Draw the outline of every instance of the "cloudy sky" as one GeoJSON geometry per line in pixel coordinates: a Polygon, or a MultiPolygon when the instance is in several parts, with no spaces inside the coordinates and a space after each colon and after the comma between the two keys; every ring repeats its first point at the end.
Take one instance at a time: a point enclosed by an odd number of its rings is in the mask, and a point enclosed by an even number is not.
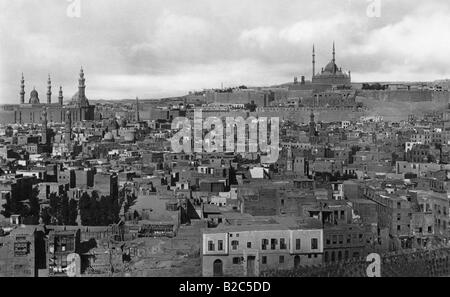
{"type": "Polygon", "coordinates": [[[324,66],[331,58],[332,41],[336,41],[338,66],[352,71],[353,81],[420,80],[432,80],[450,77],[450,4],[448,0],[313,0],[112,0],[0,0],[0,104],[19,102],[19,84],[21,72],[26,76],[26,101],[34,85],[39,92],[41,100],[45,101],[47,74],[51,73],[53,84],[53,101],[57,100],[57,88],[62,84],[66,98],[75,94],[80,66],[84,66],[87,82],[87,95],[89,99],[109,98],[153,98],[182,95],[191,90],[220,87],[223,82],[225,86],[274,84],[291,81],[294,76],[311,76],[311,46],[316,43],[317,69],[324,66]],[[67,9],[76,7],[70,1],[80,1],[80,17],[69,17],[67,9]]]}

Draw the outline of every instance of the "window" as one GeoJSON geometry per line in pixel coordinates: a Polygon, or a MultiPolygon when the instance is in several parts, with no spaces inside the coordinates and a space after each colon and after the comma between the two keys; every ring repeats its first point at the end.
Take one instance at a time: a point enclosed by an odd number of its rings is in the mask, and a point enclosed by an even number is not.
{"type": "Polygon", "coordinates": [[[300,250],[301,248],[301,239],[296,239],[296,250],[300,250]]]}
{"type": "Polygon", "coordinates": [[[339,235],[339,244],[343,244],[344,239],[343,235],[339,235]]]}
{"type": "Polygon", "coordinates": [[[333,240],[333,244],[337,244],[337,235],[334,235],[332,236],[333,240]]]}
{"type": "Polygon", "coordinates": [[[277,245],[277,239],[271,239],[271,250],[275,250],[277,245]]]}
{"type": "Polygon", "coordinates": [[[224,241],[220,240],[218,242],[218,251],[223,251],[223,242],[224,241]]]}
{"type": "Polygon", "coordinates": [[[267,250],[267,246],[269,243],[268,239],[262,239],[262,250],[267,250]]]}
{"type": "Polygon", "coordinates": [[[213,241],[208,241],[208,251],[214,251],[215,250],[214,243],[213,241]]]}
{"type": "Polygon", "coordinates": [[[280,249],[284,250],[285,249],[287,248],[285,239],[283,238],[281,238],[280,241],[280,249]]]}
{"type": "Polygon", "coordinates": [[[28,242],[15,242],[14,245],[14,256],[17,257],[24,256],[30,253],[29,244],[28,242]]]}
{"type": "Polygon", "coordinates": [[[331,239],[328,237],[327,236],[326,243],[328,245],[332,244],[331,243],[331,239]]]}
{"type": "Polygon", "coordinates": [[[397,202],[397,208],[400,209],[401,209],[401,202],[397,202]]]}
{"type": "Polygon", "coordinates": [[[313,238],[312,240],[311,238],[311,249],[316,250],[314,249],[318,249],[318,240],[317,238],[313,238]]]}
{"type": "Polygon", "coordinates": [[[267,256],[262,256],[262,264],[267,264],[267,256]]]}
{"type": "Polygon", "coordinates": [[[279,263],[282,264],[284,263],[284,256],[279,256],[279,263]]]}
{"type": "Polygon", "coordinates": [[[239,257],[234,257],[233,260],[233,264],[236,265],[241,264],[241,258],[239,257]]]}
{"type": "Polygon", "coordinates": [[[401,225],[397,225],[397,231],[400,231],[401,229],[401,225]]]}
{"type": "Polygon", "coordinates": [[[233,250],[237,250],[239,245],[239,241],[235,240],[234,239],[231,243],[232,248],[233,250]]]}
{"type": "Polygon", "coordinates": [[[247,242],[247,248],[250,248],[248,249],[252,248],[252,243],[251,242],[247,242]]]}

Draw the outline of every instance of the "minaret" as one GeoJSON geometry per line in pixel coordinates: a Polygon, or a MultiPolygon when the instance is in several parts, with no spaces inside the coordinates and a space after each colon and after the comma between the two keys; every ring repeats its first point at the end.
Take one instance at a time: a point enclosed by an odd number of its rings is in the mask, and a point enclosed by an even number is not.
{"type": "Polygon", "coordinates": [[[72,125],[71,114],[69,110],[66,112],[65,129],[65,143],[67,144],[71,144],[72,129],[72,125]]]}
{"type": "Polygon", "coordinates": [[[313,44],[312,60],[312,67],[313,65],[312,72],[312,76],[314,79],[315,73],[315,61],[316,63],[315,58],[315,45],[313,44]]]}
{"type": "Polygon", "coordinates": [[[20,104],[24,104],[25,92],[25,85],[24,76],[22,72],[21,84],[20,99],[20,104]]]}
{"type": "Polygon", "coordinates": [[[47,89],[48,87],[47,96],[47,104],[51,104],[51,94],[52,96],[51,87],[51,82],[50,73],[48,76],[48,85],[47,89]]]}
{"type": "Polygon", "coordinates": [[[140,121],[139,108],[139,100],[137,96],[136,99],[136,103],[135,118],[136,122],[139,122],[140,121]]]}
{"type": "Polygon", "coordinates": [[[63,93],[62,86],[60,86],[59,94],[58,98],[58,102],[60,106],[61,105],[62,107],[63,103],[63,93]]]}
{"type": "Polygon", "coordinates": [[[335,43],[333,40],[333,60],[332,58],[333,66],[333,73],[336,73],[336,68],[335,64],[336,66],[335,51],[335,43]]]}
{"type": "Polygon", "coordinates": [[[292,148],[290,145],[287,150],[287,159],[286,170],[289,171],[293,171],[293,157],[292,148]]]}
{"type": "Polygon", "coordinates": [[[82,67],[81,67],[80,71],[79,86],[78,97],[79,95],[78,102],[83,105],[84,105],[85,101],[85,88],[86,88],[85,84],[84,71],[82,67]]]}
{"type": "Polygon", "coordinates": [[[313,110],[311,110],[310,120],[309,135],[310,137],[314,137],[315,135],[316,129],[315,120],[315,116],[313,110]]]}
{"type": "Polygon", "coordinates": [[[41,143],[43,144],[47,144],[48,141],[47,136],[47,129],[48,127],[47,112],[45,108],[44,109],[42,113],[41,121],[42,125],[42,130],[41,135],[42,133],[41,143]]]}

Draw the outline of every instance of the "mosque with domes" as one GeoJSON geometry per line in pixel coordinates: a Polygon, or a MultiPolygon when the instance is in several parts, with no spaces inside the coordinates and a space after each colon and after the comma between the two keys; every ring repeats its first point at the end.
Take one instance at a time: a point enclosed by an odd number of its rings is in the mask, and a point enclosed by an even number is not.
{"type": "Polygon", "coordinates": [[[64,100],[62,87],[59,88],[58,101],[52,103],[52,85],[50,75],[47,82],[46,102],[41,102],[38,91],[34,87],[30,94],[29,99],[25,103],[25,80],[23,74],[20,83],[20,103],[15,105],[4,105],[0,111],[0,123],[4,123],[8,124],[13,123],[22,124],[39,123],[42,119],[45,109],[46,121],[56,123],[64,123],[69,114],[72,122],[86,121],[90,121],[94,120],[95,106],[90,105],[85,93],[86,87],[86,81],[83,68],[81,68],[79,75],[78,91],[67,104],[64,104],[64,100]]]}
{"type": "Polygon", "coordinates": [[[312,84],[324,84],[342,86],[347,86],[351,85],[351,72],[346,73],[341,68],[336,65],[336,54],[335,45],[333,41],[332,60],[322,69],[320,73],[316,73],[315,66],[315,48],[313,45],[313,67],[312,84]]]}
{"type": "Polygon", "coordinates": [[[333,42],[332,54],[332,58],[330,62],[323,68],[318,72],[316,70],[316,56],[315,47],[313,44],[312,57],[312,74],[311,81],[306,82],[304,76],[302,76],[301,83],[297,81],[297,78],[294,78],[294,83],[289,84],[289,90],[309,90],[315,93],[320,93],[322,92],[343,89],[347,90],[352,88],[351,79],[351,71],[346,72],[340,67],[336,63],[336,54],[335,43],[333,42]]]}

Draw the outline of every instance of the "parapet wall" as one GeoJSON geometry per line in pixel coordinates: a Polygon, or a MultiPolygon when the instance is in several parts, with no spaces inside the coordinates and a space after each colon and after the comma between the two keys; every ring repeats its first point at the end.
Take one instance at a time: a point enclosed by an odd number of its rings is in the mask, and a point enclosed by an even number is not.
{"type": "Polygon", "coordinates": [[[358,95],[371,99],[376,100],[388,102],[419,102],[441,100],[449,100],[449,92],[437,92],[429,90],[388,90],[384,91],[370,90],[362,90],[358,91],[358,95]]]}

